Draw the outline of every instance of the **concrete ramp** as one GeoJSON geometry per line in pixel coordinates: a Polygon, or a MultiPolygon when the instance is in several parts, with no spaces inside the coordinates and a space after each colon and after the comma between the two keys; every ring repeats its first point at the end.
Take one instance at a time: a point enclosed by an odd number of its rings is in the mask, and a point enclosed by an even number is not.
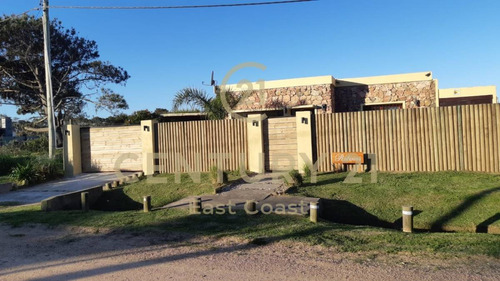
{"type": "MultiPolygon", "coordinates": [[[[56,196],[83,190],[110,182],[115,180],[119,180],[117,173],[111,172],[105,173],[85,173],[69,178],[65,178],[17,190],[6,193],[0,194],[0,202],[16,202],[20,204],[29,204],[41,202],[43,200],[56,196]]],[[[122,172],[120,176],[128,176],[134,174],[131,172],[122,172]]]]}

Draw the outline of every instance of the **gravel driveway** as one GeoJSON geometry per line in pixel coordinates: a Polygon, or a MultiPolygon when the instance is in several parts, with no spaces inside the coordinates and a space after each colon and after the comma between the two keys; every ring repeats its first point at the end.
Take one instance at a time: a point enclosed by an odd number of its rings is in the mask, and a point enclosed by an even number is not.
{"type": "Polygon", "coordinates": [[[289,242],[281,242],[269,245],[259,246],[237,239],[219,239],[199,238],[176,234],[153,234],[107,233],[78,229],[49,229],[44,226],[37,226],[13,228],[0,225],[0,280],[176,280],[385,280],[499,280],[500,272],[500,260],[488,258],[450,259],[416,258],[410,255],[403,255],[386,258],[375,258],[365,255],[338,253],[331,249],[310,246],[289,242]]]}

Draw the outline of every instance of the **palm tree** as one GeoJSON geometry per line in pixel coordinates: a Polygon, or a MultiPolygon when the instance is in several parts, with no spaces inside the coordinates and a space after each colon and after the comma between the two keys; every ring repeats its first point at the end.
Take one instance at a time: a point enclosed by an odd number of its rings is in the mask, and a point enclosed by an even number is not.
{"type": "MultiPolygon", "coordinates": [[[[173,101],[173,112],[179,111],[182,106],[190,106],[190,110],[204,112],[208,114],[208,118],[214,120],[219,119],[223,119],[227,116],[227,112],[224,106],[219,88],[216,88],[216,93],[214,97],[210,97],[205,90],[190,87],[186,87],[177,92],[173,101]]],[[[228,105],[232,108],[240,101],[240,97],[229,91],[224,91],[228,105]]]]}

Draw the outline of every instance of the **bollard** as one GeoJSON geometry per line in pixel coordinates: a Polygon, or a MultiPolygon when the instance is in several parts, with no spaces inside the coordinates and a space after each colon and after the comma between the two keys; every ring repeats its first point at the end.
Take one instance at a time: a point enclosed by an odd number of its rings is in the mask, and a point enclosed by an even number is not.
{"type": "Polygon", "coordinates": [[[115,180],[115,181],[112,182],[111,187],[114,188],[115,188],[119,187],[119,182],[115,180]]]}
{"type": "Polygon", "coordinates": [[[411,206],[403,206],[402,209],[402,216],[403,232],[405,232],[409,233],[413,232],[413,207],[411,206]]]}
{"type": "Polygon", "coordinates": [[[252,200],[248,200],[250,201],[246,201],[244,208],[246,213],[252,215],[256,214],[256,202],[252,200]]]}
{"type": "Polygon", "coordinates": [[[87,192],[82,192],[81,195],[81,206],[83,211],[88,211],[89,209],[89,193],[87,192]]]}
{"type": "Polygon", "coordinates": [[[103,190],[106,191],[112,190],[111,189],[111,184],[109,183],[107,183],[103,186],[103,190]]]}
{"type": "Polygon", "coordinates": [[[318,202],[311,202],[310,205],[310,221],[316,223],[317,223],[318,219],[318,212],[319,206],[318,202]]]}
{"type": "Polygon", "coordinates": [[[144,212],[150,212],[151,210],[151,196],[144,196],[143,199],[143,208],[144,212]]]}
{"type": "Polygon", "coordinates": [[[127,179],[126,177],[119,179],[119,183],[118,181],[119,185],[124,185],[126,183],[127,179]]]}
{"type": "Polygon", "coordinates": [[[202,201],[200,197],[195,197],[191,203],[190,213],[193,214],[201,214],[202,201]]]}

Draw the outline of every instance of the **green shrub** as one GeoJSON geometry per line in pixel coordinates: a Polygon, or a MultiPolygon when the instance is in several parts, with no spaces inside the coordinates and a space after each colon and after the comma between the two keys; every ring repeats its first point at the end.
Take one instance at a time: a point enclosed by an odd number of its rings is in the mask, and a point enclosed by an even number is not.
{"type": "Polygon", "coordinates": [[[14,156],[23,154],[22,151],[21,146],[21,142],[17,141],[11,141],[6,144],[1,146],[0,147],[0,154],[5,155],[14,156]]]}
{"type": "Polygon", "coordinates": [[[48,149],[48,140],[46,136],[43,136],[39,138],[26,141],[22,141],[14,140],[0,147],[0,154],[4,154],[14,156],[25,155],[38,154],[43,154],[47,153],[48,149]]]}
{"type": "Polygon", "coordinates": [[[7,175],[9,175],[12,171],[18,164],[23,165],[24,165],[29,161],[29,157],[14,156],[6,154],[0,154],[0,176],[7,175]]]}
{"type": "Polygon", "coordinates": [[[288,181],[287,177],[284,177],[285,183],[288,185],[298,187],[302,186],[303,182],[303,178],[301,174],[296,170],[290,170],[288,174],[292,181],[293,182],[288,182],[288,181]]]}
{"type": "Polygon", "coordinates": [[[304,164],[303,168],[305,177],[308,178],[312,177],[311,176],[311,170],[309,166],[310,165],[304,164]]]}
{"type": "Polygon", "coordinates": [[[31,153],[46,153],[48,150],[48,138],[44,136],[36,139],[26,141],[22,143],[21,148],[23,151],[31,153]]]}
{"type": "Polygon", "coordinates": [[[228,182],[228,172],[226,171],[222,171],[222,183],[219,183],[218,178],[218,167],[216,166],[212,166],[209,173],[210,175],[211,183],[215,186],[219,186],[223,184],[228,182]]]}
{"type": "Polygon", "coordinates": [[[61,177],[63,174],[63,168],[62,159],[60,156],[53,159],[50,159],[46,157],[40,157],[32,159],[23,164],[19,164],[14,168],[12,170],[10,177],[20,185],[28,185],[40,183],[55,179],[61,177]]]}
{"type": "Polygon", "coordinates": [[[12,171],[10,175],[11,178],[17,183],[21,185],[29,185],[35,183],[36,183],[36,171],[35,167],[31,161],[25,164],[18,164],[12,171]]]}
{"type": "Polygon", "coordinates": [[[63,168],[62,157],[59,155],[52,159],[45,157],[40,157],[36,159],[36,163],[35,168],[36,166],[37,180],[39,182],[43,182],[55,179],[63,176],[63,168]]]}
{"type": "Polygon", "coordinates": [[[15,167],[17,163],[15,158],[9,155],[1,154],[0,155],[0,175],[5,175],[10,173],[13,167],[15,167]]]}

